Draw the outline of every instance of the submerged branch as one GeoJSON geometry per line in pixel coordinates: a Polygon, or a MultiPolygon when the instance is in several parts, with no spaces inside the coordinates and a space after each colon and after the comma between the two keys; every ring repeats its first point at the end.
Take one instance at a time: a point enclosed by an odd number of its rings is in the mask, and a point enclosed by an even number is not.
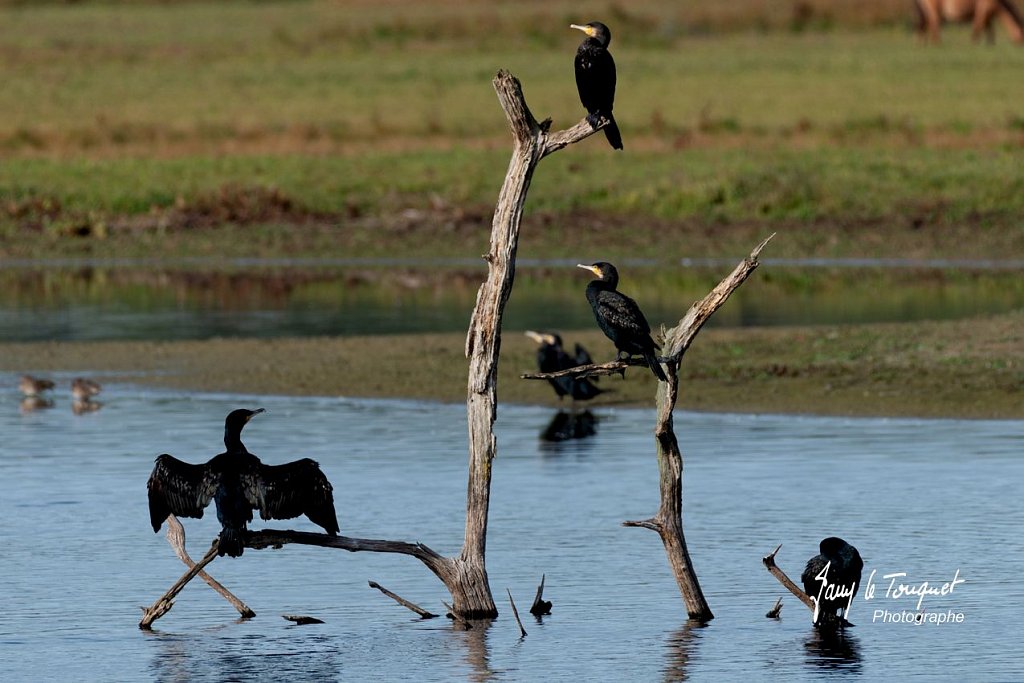
{"type": "Polygon", "coordinates": [[[435,618],[439,616],[426,610],[394,593],[390,591],[374,581],[367,582],[371,588],[375,588],[401,605],[414,612],[424,619],[428,619],[435,618]]]}

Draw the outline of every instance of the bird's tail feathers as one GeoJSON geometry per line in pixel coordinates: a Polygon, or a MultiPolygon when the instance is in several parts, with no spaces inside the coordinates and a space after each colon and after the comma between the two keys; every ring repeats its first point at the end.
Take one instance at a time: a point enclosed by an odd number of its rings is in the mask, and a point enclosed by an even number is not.
{"type": "Polygon", "coordinates": [[[667,382],[667,377],[664,372],[653,349],[649,349],[644,352],[645,361],[646,359],[648,365],[654,374],[660,381],[667,382]]]}
{"type": "Polygon", "coordinates": [[[218,552],[218,556],[227,555],[231,557],[239,557],[243,554],[245,537],[245,529],[240,529],[223,527],[219,537],[218,552]]]}
{"type": "Polygon", "coordinates": [[[608,141],[613,148],[617,150],[623,150],[623,145],[621,135],[616,122],[609,113],[609,124],[603,129],[608,141]]]}

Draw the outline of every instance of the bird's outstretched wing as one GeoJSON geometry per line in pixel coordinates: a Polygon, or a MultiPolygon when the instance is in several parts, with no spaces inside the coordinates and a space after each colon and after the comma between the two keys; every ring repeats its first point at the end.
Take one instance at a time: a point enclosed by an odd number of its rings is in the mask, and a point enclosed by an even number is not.
{"type": "Polygon", "coordinates": [[[201,518],[216,490],[219,482],[219,476],[211,472],[206,464],[197,465],[184,462],[168,454],[163,454],[157,457],[155,465],[147,483],[151,522],[155,532],[159,531],[162,524],[169,514],[186,517],[201,518]]]}
{"type": "Polygon", "coordinates": [[[613,292],[604,291],[599,293],[596,299],[597,313],[620,329],[628,331],[633,336],[650,335],[650,327],[638,305],[633,299],[617,291],[613,292]]]}
{"type": "Polygon", "coordinates": [[[308,458],[276,466],[260,464],[252,471],[242,476],[242,484],[249,502],[259,510],[262,519],[290,519],[304,514],[314,523],[324,528],[327,533],[334,535],[339,531],[333,500],[333,488],[316,461],[308,458]]]}

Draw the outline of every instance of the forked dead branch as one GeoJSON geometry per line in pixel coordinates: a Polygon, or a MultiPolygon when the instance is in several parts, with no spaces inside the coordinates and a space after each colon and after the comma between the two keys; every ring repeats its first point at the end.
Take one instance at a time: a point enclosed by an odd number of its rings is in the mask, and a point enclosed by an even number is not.
{"type": "MultiPolygon", "coordinates": [[[[676,326],[666,332],[663,346],[666,355],[658,360],[666,365],[668,382],[659,382],[657,393],[657,416],[655,431],[660,483],[660,507],[654,517],[644,520],[623,522],[625,526],[648,528],[659,533],[690,618],[706,622],[714,616],[702,592],[687,549],[682,525],[682,485],[683,459],[673,427],[673,413],[678,397],[678,370],[682,357],[702,327],[759,265],[758,256],[770,240],[770,235],[703,299],[693,304],[676,326]]],[[[642,359],[630,359],[601,364],[584,365],[555,373],[523,374],[525,379],[546,379],[559,376],[584,376],[617,374],[630,365],[646,365],[642,359]]]]}
{"type": "MultiPolygon", "coordinates": [[[[494,212],[489,251],[484,257],[489,266],[488,277],[479,289],[468,332],[465,349],[469,364],[467,406],[469,438],[469,465],[464,544],[458,557],[445,557],[421,543],[351,538],[315,533],[268,529],[247,534],[245,547],[258,549],[294,543],[337,548],[354,552],[383,552],[410,555],[424,563],[444,584],[452,596],[452,614],[463,619],[494,618],[498,614],[488,580],[485,563],[486,539],[493,460],[498,450],[493,430],[497,406],[497,373],[503,312],[513,286],[521,217],[534,171],[541,159],[594,134],[609,123],[601,118],[594,127],[584,119],[567,130],[550,132],[551,120],[538,123],[527,106],[519,80],[509,73],[501,70],[492,82],[513,134],[513,153],[494,212]]],[[[171,599],[199,572],[193,568],[148,611],[139,628],[145,628],[171,608],[171,599]]],[[[217,556],[214,549],[197,566],[200,570],[217,556]]]]}

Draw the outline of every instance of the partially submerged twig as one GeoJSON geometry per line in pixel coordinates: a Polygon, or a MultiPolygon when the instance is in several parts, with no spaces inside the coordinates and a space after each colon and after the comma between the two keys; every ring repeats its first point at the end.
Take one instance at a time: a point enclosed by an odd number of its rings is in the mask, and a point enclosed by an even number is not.
{"type": "Polygon", "coordinates": [[[780,618],[781,611],[782,607],[782,599],[781,597],[777,599],[775,604],[766,614],[766,618],[776,619],[780,618]]]}
{"type": "MultiPolygon", "coordinates": [[[[168,542],[174,550],[180,560],[191,569],[196,564],[188,554],[185,548],[185,533],[182,525],[175,515],[171,514],[165,519],[168,525],[166,535],[168,542]]],[[[198,576],[204,580],[208,585],[225,598],[239,613],[242,618],[251,618],[256,616],[255,612],[229,591],[204,570],[199,572],[198,576]]]]}
{"type": "Polygon", "coordinates": [[[472,629],[472,624],[468,621],[460,616],[454,611],[453,607],[446,602],[442,600],[442,603],[447,609],[446,617],[452,620],[462,626],[466,630],[472,629]]]}
{"type": "Polygon", "coordinates": [[[152,622],[166,614],[173,607],[173,599],[202,569],[216,558],[220,539],[215,539],[206,555],[187,572],[162,596],[150,608],[142,608],[144,615],[139,624],[139,629],[150,630],[152,622]]]}
{"type": "Polygon", "coordinates": [[[404,599],[373,581],[369,581],[369,587],[377,589],[387,596],[391,598],[401,605],[414,612],[424,619],[434,618],[438,616],[420,607],[415,604],[404,599]]]}
{"type": "Polygon", "coordinates": [[[322,624],[325,622],[315,617],[300,615],[280,615],[285,619],[293,622],[297,625],[322,624]]]}
{"type": "Polygon", "coordinates": [[[762,559],[763,563],[768,570],[781,584],[810,609],[814,612],[814,605],[812,599],[785,574],[775,563],[775,558],[782,546],[780,543],[773,552],[762,559]]]}
{"type": "Polygon", "coordinates": [[[521,633],[521,638],[525,638],[528,634],[523,625],[521,620],[517,609],[511,594],[510,589],[506,588],[509,598],[514,617],[520,629],[521,633]]]}
{"type": "Polygon", "coordinates": [[[532,605],[530,609],[530,613],[537,617],[550,614],[553,603],[550,601],[543,601],[543,592],[545,581],[545,575],[542,575],[542,579],[539,585],[532,605]]]}

